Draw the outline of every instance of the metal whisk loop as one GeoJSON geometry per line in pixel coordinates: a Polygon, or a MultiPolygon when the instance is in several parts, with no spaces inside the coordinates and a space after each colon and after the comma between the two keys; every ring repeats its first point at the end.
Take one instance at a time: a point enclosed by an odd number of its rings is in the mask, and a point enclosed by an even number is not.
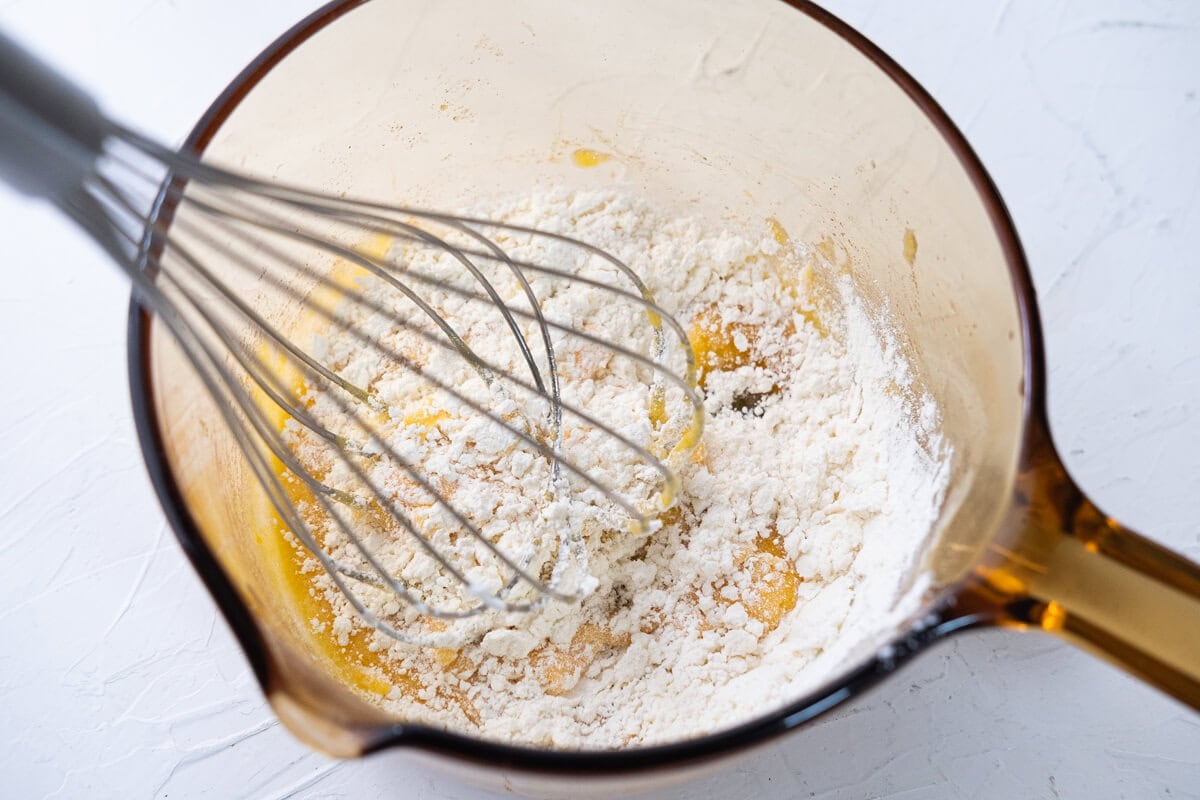
{"type": "Polygon", "coordinates": [[[677,487],[669,462],[696,440],[704,418],[688,339],[630,267],[608,253],[564,235],[513,224],[317,194],[238,175],[165,148],[107,119],[90,97],[0,35],[0,179],[61,209],[99,243],[130,278],[137,296],[175,338],[287,531],[310,555],[366,623],[399,641],[440,645],[490,628],[490,613],[531,610],[552,599],[575,600],[591,589],[582,519],[600,536],[627,526],[645,532],[677,487]],[[574,301],[644,315],[648,329],[624,327],[620,343],[583,326],[574,301]],[[612,377],[608,390],[649,406],[645,420],[610,419],[591,381],[612,377]],[[417,403],[452,418],[432,443],[425,438],[436,423],[409,425],[406,409],[417,403]],[[521,473],[502,480],[497,464],[518,467],[521,473]],[[548,251],[563,264],[534,264],[548,251]],[[371,239],[388,243],[376,253],[363,245],[371,239]],[[501,517],[497,494],[514,505],[501,517]],[[425,618],[457,621],[455,631],[425,618]],[[455,493],[465,486],[472,506],[455,493]],[[583,388],[568,379],[575,368],[583,388]]]}
{"type": "Polygon", "coordinates": [[[454,634],[412,624],[412,614],[461,621],[485,612],[531,611],[551,599],[573,601],[587,592],[587,554],[579,532],[563,519],[531,532],[519,552],[508,552],[381,430],[379,421],[393,412],[370,380],[341,373],[339,365],[291,333],[289,320],[268,319],[241,287],[251,284],[304,310],[312,322],[367,350],[446,401],[490,425],[548,465],[546,496],[556,501],[573,495],[575,484],[624,514],[635,531],[651,531],[653,517],[674,494],[678,481],[665,460],[697,439],[705,415],[697,391],[695,361],[685,333],[631,268],[613,256],[573,237],[525,226],[322,195],[230,174],[168,150],[115,125],[108,133],[104,156],[72,205],[72,214],[115,254],[133,279],[140,298],[166,323],[227,421],[252,473],[287,528],[322,567],[367,625],[402,642],[441,646],[455,641],[454,634]],[[657,424],[651,443],[636,442],[593,411],[564,401],[556,338],[602,349],[645,373],[652,409],[669,395],[683,412],[657,424]],[[550,317],[538,297],[537,282],[589,290],[642,310],[650,332],[649,352],[550,317]],[[603,436],[661,477],[660,500],[650,504],[626,496],[576,460],[563,440],[567,422],[603,436]],[[362,525],[377,516],[437,566],[432,584],[411,580],[389,569],[375,549],[380,531],[362,525]],[[436,295],[462,313],[497,313],[511,339],[513,356],[498,361],[495,342],[486,354],[474,347],[455,320],[430,298],[436,295]],[[388,338],[402,334],[440,358],[466,359],[492,394],[478,397],[438,372],[438,360],[423,362],[388,338]],[[487,232],[548,240],[578,254],[574,264],[539,264],[515,256],[487,232]],[[135,256],[146,193],[158,186],[164,169],[170,174],[158,199],[172,212],[156,216],[142,272],[135,256]],[[378,479],[380,462],[403,476],[414,506],[378,479]],[[338,264],[358,271],[358,281],[341,280],[329,269],[338,264]],[[473,542],[474,572],[462,567],[463,540],[473,542]],[[393,243],[378,253],[362,249],[368,239],[393,243]],[[394,302],[367,288],[370,281],[394,293],[394,302]],[[505,275],[514,287],[509,301],[499,282],[505,275]],[[612,271],[586,274],[590,263],[612,271]],[[336,559],[329,550],[333,541],[342,542],[336,559]],[[355,319],[373,320],[370,330],[355,319]]]}

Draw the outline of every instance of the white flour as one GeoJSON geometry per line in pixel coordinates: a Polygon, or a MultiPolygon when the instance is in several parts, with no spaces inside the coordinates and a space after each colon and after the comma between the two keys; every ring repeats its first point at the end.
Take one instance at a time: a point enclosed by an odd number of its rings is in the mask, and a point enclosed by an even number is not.
{"type": "MultiPolygon", "coordinates": [[[[361,592],[370,607],[401,628],[443,638],[441,648],[406,646],[374,633],[372,646],[388,651],[382,675],[394,687],[381,703],[401,717],[497,740],[563,748],[606,748],[694,737],[763,714],[815,687],[917,608],[922,583],[913,580],[914,559],[937,514],[946,477],[932,400],[913,396],[908,370],[879,336],[843,278],[822,298],[812,279],[813,255],[792,244],[775,222],[737,235],[703,230],[691,221],[662,219],[638,201],[617,193],[573,193],[545,191],[490,210],[499,218],[576,236],[624,259],[689,331],[705,359],[706,426],[702,446],[671,461],[683,481],[679,509],[663,515],[663,528],[644,538],[625,531],[625,517],[601,496],[578,488],[547,502],[548,466],[452,399],[357,342],[329,334],[320,350],[352,383],[370,388],[389,407],[388,443],[413,462],[488,536],[512,551],[531,545],[530,532],[563,523],[582,531],[596,590],[579,605],[554,603],[527,615],[489,613],[451,627],[425,624],[380,592],[361,592]]],[[[555,334],[565,400],[596,413],[641,444],[659,446],[679,428],[655,429],[643,374],[604,350],[555,334]]],[[[586,288],[565,289],[534,279],[546,316],[639,348],[648,345],[649,328],[642,310],[586,288]]],[[[360,309],[346,312],[438,376],[534,429],[542,423],[515,398],[497,398],[465,360],[435,352],[413,335],[390,331],[386,318],[360,309]]],[[[586,425],[568,422],[565,453],[648,508],[659,487],[645,463],[586,425]]],[[[478,581],[488,581],[491,561],[463,538],[448,535],[453,522],[393,467],[381,460],[371,475],[416,517],[423,533],[466,559],[478,581]]],[[[374,546],[388,567],[453,606],[462,592],[397,529],[366,515],[374,546]]],[[[443,291],[428,296],[482,356],[520,367],[500,316],[480,314],[443,291]]],[[[361,623],[327,577],[313,569],[314,582],[335,609],[331,634],[345,644],[361,623]]],[[[503,240],[512,257],[545,265],[574,257],[562,247],[516,235],[503,240]]],[[[401,249],[406,264],[442,275],[461,276],[461,267],[401,249]]],[[[320,444],[293,427],[294,441],[311,462],[322,463],[320,444]]],[[[345,542],[327,524],[325,545],[337,558],[354,559],[345,542]]],[[[395,290],[376,282],[363,282],[372,297],[396,306],[395,290]]],[[[343,486],[354,478],[335,464],[325,482],[343,486]]],[[[497,286],[518,306],[519,286],[499,278],[497,286]]],[[[536,354],[542,353],[534,326],[522,320],[536,354]]],[[[330,412],[323,394],[313,393],[316,413],[330,412]]]]}

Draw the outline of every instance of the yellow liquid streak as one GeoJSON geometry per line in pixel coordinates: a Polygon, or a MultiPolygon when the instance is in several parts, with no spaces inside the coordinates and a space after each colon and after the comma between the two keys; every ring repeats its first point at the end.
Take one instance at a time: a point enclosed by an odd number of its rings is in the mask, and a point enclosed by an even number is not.
{"type": "MultiPolygon", "coordinates": [[[[779,220],[773,217],[767,217],[766,222],[774,240],[783,247],[791,247],[791,242],[790,236],[779,220]]],[[[822,337],[828,336],[828,330],[819,317],[815,308],[807,309],[802,308],[797,311],[817,332],[822,337]]],[[[805,290],[809,297],[813,296],[814,289],[813,282],[814,275],[811,264],[800,270],[799,283],[805,290]]],[[[817,244],[817,250],[832,262],[833,258],[832,242],[825,241],[817,244]]],[[[785,275],[781,275],[785,287],[793,298],[797,297],[798,285],[785,275]]],[[[913,244],[915,256],[915,238],[913,244]]]]}
{"type": "MultiPolygon", "coordinates": [[[[782,537],[776,530],[770,530],[767,534],[756,539],[754,550],[744,553],[737,563],[740,570],[749,573],[752,588],[748,595],[739,598],[749,617],[762,623],[767,632],[774,630],[796,605],[802,580],[793,562],[787,556],[782,537]]],[[[733,602],[722,598],[722,602],[726,604],[733,602]]]]}
{"type": "Polygon", "coordinates": [[[768,217],[766,221],[774,239],[779,245],[787,247],[790,243],[790,237],[785,229],[779,221],[773,217],[768,217]]]}
{"type": "Polygon", "coordinates": [[[583,168],[592,168],[611,159],[611,155],[588,148],[578,148],[572,152],[572,159],[576,166],[583,168]]]}
{"type": "MultiPolygon", "coordinates": [[[[690,451],[698,444],[702,435],[704,422],[704,414],[702,409],[695,409],[690,424],[672,450],[672,455],[690,451]]],[[[662,385],[652,386],[648,417],[654,427],[659,428],[667,419],[665,389],[662,385]]],[[[659,497],[660,512],[671,509],[675,502],[678,486],[678,478],[672,472],[670,478],[659,497]]],[[[689,350],[687,357],[688,366],[686,380],[690,389],[697,389],[698,382],[695,366],[695,349],[690,337],[684,344],[689,350]]],[[[646,313],[650,324],[660,332],[663,322],[661,314],[652,308],[647,308],[646,313]]],[[[639,534],[646,528],[641,522],[635,520],[629,527],[632,532],[639,534]]],[[[654,303],[654,299],[648,290],[643,289],[643,298],[650,303],[654,303]]]]}
{"type": "Polygon", "coordinates": [[[918,250],[918,242],[914,231],[910,228],[906,228],[903,238],[903,256],[909,265],[914,265],[918,250]]]}

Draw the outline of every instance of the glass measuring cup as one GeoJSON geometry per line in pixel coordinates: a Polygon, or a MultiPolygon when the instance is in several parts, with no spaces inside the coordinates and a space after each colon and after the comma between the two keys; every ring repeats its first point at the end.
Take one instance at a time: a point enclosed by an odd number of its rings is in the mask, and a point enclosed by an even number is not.
{"type": "Polygon", "coordinates": [[[572,169],[563,156],[577,145],[600,144],[650,199],[716,220],[787,217],[793,238],[827,246],[867,300],[887,307],[922,383],[942,406],[945,437],[955,446],[950,492],[924,561],[935,582],[921,612],[816,692],[733,729],[681,743],[616,752],[567,753],[505,746],[402,724],[363,702],[331,676],[307,641],[303,622],[271,599],[269,570],[253,545],[254,490],[218,425],[201,426],[207,412],[194,381],[155,325],[135,310],[130,338],[135,402],[148,464],[172,523],[235,629],[279,714],[306,742],[343,756],[401,744],[476,763],[487,778],[503,765],[525,775],[586,772],[612,776],[667,777],[702,762],[706,767],[816,717],[950,632],[990,623],[1042,628],[1087,647],[1193,705],[1200,703],[1200,643],[1183,632],[1200,614],[1198,567],[1108,520],[1079,492],[1060,465],[1046,427],[1040,333],[1027,268],[1002,202],[967,145],[924,91],[866,41],[810,4],[756,0],[737,2],[618,2],[596,7],[523,1],[498,9],[455,3],[375,2],[335,2],[284,36],[239,77],[197,128],[190,144],[217,160],[333,191],[392,198],[400,186],[412,201],[451,209],[472,195],[542,177],[585,185],[599,174],[572,169]]]}

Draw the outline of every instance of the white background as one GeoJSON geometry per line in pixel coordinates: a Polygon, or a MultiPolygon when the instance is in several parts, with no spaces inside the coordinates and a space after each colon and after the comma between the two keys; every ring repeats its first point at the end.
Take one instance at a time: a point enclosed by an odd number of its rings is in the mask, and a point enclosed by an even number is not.
{"type": "MultiPolygon", "coordinates": [[[[126,288],[97,252],[52,215],[0,191],[0,245],[4,260],[0,316],[0,607],[0,796],[74,798],[482,797],[486,794],[423,776],[394,754],[341,764],[312,753],[293,740],[272,717],[227,629],[166,527],[146,479],[131,420],[124,364],[126,288]]],[[[827,4],[888,51],[926,86],[967,133],[1009,203],[1032,264],[1046,329],[1051,423],[1068,465],[1086,490],[1115,517],[1200,560],[1200,119],[1200,3],[978,0],[967,3],[831,1],[827,4]]],[[[1131,798],[1200,796],[1200,715],[1047,637],[996,632],[964,636],[927,654],[882,687],[724,775],[659,795],[663,798],[1131,798]]],[[[0,23],[88,87],[116,114],[170,142],[179,142],[208,103],[256,52],[316,5],[314,0],[261,3],[203,0],[11,0],[0,4],[0,23]]],[[[1196,636],[1200,620],[1180,621],[1196,636]]]]}

